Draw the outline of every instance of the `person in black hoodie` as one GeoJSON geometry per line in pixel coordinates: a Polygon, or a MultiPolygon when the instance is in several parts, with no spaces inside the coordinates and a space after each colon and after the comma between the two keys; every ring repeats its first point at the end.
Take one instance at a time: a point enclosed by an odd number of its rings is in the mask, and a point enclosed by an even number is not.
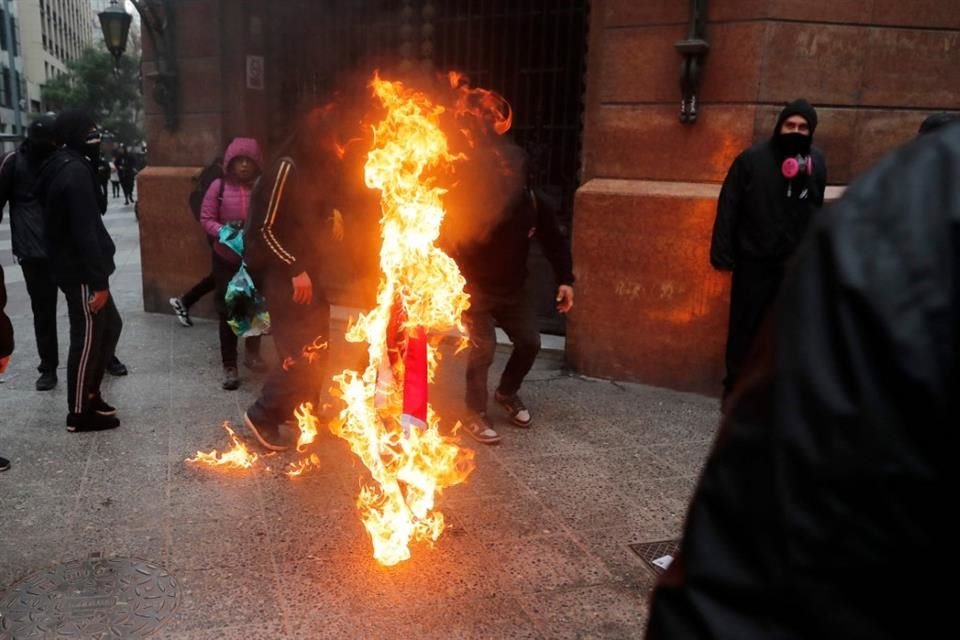
{"type": "Polygon", "coordinates": [[[655,588],[646,640],[785,640],[802,639],[883,640],[942,637],[955,621],[955,594],[942,580],[956,568],[954,548],[960,529],[949,505],[956,504],[958,426],[960,422],[960,172],[960,122],[921,137],[889,155],[851,185],[842,198],[814,220],[751,354],[689,506],[680,551],[655,588]]]}
{"type": "Polygon", "coordinates": [[[330,306],[321,283],[322,260],[326,258],[325,237],[331,228],[337,240],[342,239],[342,223],[339,213],[332,205],[335,172],[333,161],[306,124],[283,146],[281,156],[261,178],[253,190],[244,233],[244,262],[257,288],[265,298],[271,321],[271,331],[278,354],[283,364],[270,372],[258,398],[244,413],[245,423],[264,447],[278,451],[288,448],[287,438],[280,433],[280,424],[293,419],[293,412],[302,402],[316,398],[326,376],[327,347],[313,348],[329,340],[330,306]]]}
{"type": "MultiPolygon", "coordinates": [[[[10,356],[14,348],[14,335],[12,323],[6,315],[4,310],[7,298],[4,275],[2,265],[0,265],[0,375],[6,371],[9,361],[10,356]]],[[[6,459],[0,456],[0,471],[4,471],[10,468],[10,462],[6,459]]]]}
{"type": "Polygon", "coordinates": [[[96,169],[100,153],[100,133],[93,118],[83,110],[71,109],[62,112],[56,119],[55,130],[57,139],[63,146],[43,164],[37,183],[37,196],[44,208],[45,240],[51,276],[66,296],[70,326],[70,347],[68,359],[68,415],[66,421],[67,431],[89,431],[116,428],[119,424],[115,409],[102,398],[99,389],[105,369],[114,353],[122,328],[122,321],[109,291],[109,277],[114,271],[115,246],[102,220],[96,169]]]}
{"type": "Polygon", "coordinates": [[[31,303],[37,348],[40,359],[38,370],[40,375],[36,382],[36,390],[43,391],[53,389],[57,383],[57,370],[59,363],[59,349],[57,325],[57,304],[59,292],[56,283],[52,280],[45,247],[42,207],[34,195],[36,176],[42,164],[56,149],[53,130],[54,120],[53,115],[43,115],[28,127],[28,137],[18,150],[5,157],[0,168],[0,221],[4,205],[9,202],[13,252],[21,268],[31,303]]]}
{"type": "Polygon", "coordinates": [[[766,313],[776,297],[788,262],[804,233],[814,212],[823,205],[827,178],[824,154],[811,145],[818,121],[816,110],[803,98],[786,105],[779,115],[772,137],[745,150],[735,159],[724,181],[719,198],[710,251],[710,262],[716,269],[733,272],[729,318],[723,400],[725,406],[738,379],[741,367],[766,313]]]}
{"type": "MultiPolygon", "coordinates": [[[[502,213],[489,231],[459,244],[450,251],[466,280],[466,291],[470,296],[470,307],[463,315],[470,342],[466,375],[466,404],[469,414],[464,422],[466,432],[479,442],[491,444],[501,439],[487,414],[489,369],[493,362],[496,348],[495,321],[503,328],[513,344],[513,349],[503,371],[494,396],[514,425],[525,428],[532,423],[531,413],[519,397],[518,392],[540,349],[540,333],[529,295],[525,289],[528,255],[533,237],[539,239],[545,255],[552,266],[558,287],[556,296],[557,310],[564,314],[572,308],[574,296],[571,250],[552,210],[523,182],[513,186],[502,213]]],[[[525,176],[527,161],[525,156],[517,161],[516,175],[525,176]]],[[[517,146],[514,152],[522,154],[517,146]]]]}

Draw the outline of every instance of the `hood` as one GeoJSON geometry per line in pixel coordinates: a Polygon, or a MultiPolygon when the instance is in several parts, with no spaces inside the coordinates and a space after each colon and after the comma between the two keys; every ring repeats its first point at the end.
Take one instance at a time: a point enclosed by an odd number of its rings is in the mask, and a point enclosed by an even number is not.
{"type": "Polygon", "coordinates": [[[960,114],[947,112],[935,113],[927,117],[921,124],[918,133],[920,135],[931,133],[955,122],[960,122],[960,114]]]}
{"type": "Polygon", "coordinates": [[[817,128],[818,120],[817,113],[813,106],[805,99],[800,98],[788,104],[784,107],[779,116],[773,131],[773,137],[776,138],[784,121],[791,116],[796,115],[801,115],[806,119],[809,125],[811,141],[817,128]]]}
{"type": "Polygon", "coordinates": [[[225,173],[233,159],[242,156],[250,158],[257,164],[258,169],[263,169],[263,160],[259,145],[255,139],[251,138],[235,138],[228,146],[225,153],[223,166],[225,173]]]}
{"type": "Polygon", "coordinates": [[[34,195],[41,203],[46,201],[46,193],[57,175],[71,162],[82,162],[91,173],[91,179],[93,179],[93,169],[88,159],[73,149],[65,148],[59,150],[46,159],[39,168],[34,189],[34,195]]]}
{"type": "Polygon", "coordinates": [[[96,123],[90,114],[81,109],[66,109],[57,116],[54,126],[55,137],[59,143],[75,150],[81,151],[88,142],[88,134],[96,127],[96,123]]]}

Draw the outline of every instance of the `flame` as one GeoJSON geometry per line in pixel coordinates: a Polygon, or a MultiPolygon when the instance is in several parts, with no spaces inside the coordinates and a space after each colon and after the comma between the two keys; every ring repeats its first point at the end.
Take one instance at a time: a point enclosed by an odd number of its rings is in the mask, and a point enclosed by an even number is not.
{"type": "Polygon", "coordinates": [[[231,428],[228,423],[224,421],[223,426],[230,436],[233,445],[231,449],[220,455],[215,448],[208,453],[198,451],[195,457],[186,459],[187,462],[200,463],[215,467],[221,467],[237,469],[247,469],[251,467],[258,461],[259,457],[256,453],[250,451],[231,428]]]}
{"type": "Polygon", "coordinates": [[[320,468],[320,460],[317,454],[311,454],[308,458],[295,462],[289,464],[288,469],[285,473],[289,477],[299,477],[307,471],[311,469],[316,469],[320,468]]]}
{"type": "MultiPolygon", "coordinates": [[[[468,115],[475,117],[488,123],[498,135],[503,135],[511,129],[513,116],[511,107],[508,101],[497,93],[486,89],[470,87],[465,75],[457,71],[450,71],[448,75],[451,87],[457,90],[458,94],[455,113],[458,117],[468,115]]],[[[461,130],[472,146],[473,142],[471,133],[467,130],[461,130]]]]}
{"type": "Polygon", "coordinates": [[[463,156],[451,154],[439,121],[444,108],[399,82],[385,81],[375,74],[370,86],[387,113],[373,129],[373,144],[365,166],[365,185],[380,191],[382,248],[380,254],[381,275],[375,308],[359,317],[347,332],[347,341],[368,343],[368,365],[362,373],[348,369],[333,378],[345,407],[330,429],[346,441],[368,469],[375,484],[362,487],[357,503],[365,526],[372,539],[376,561],[389,566],[410,558],[410,542],[436,540],[445,528],[443,514],[435,510],[435,494],[464,480],[473,469],[473,451],[459,448],[453,439],[439,434],[439,418],[427,404],[425,425],[403,416],[402,362],[388,352],[387,334],[392,330],[413,339],[427,338],[427,379],[432,380],[439,361],[439,335],[456,327],[462,331],[461,317],[469,302],[464,290],[465,282],[454,261],[435,245],[445,213],[440,196],[446,191],[439,184],[463,156]],[[399,368],[399,378],[388,374],[399,368]]]}
{"type": "Polygon", "coordinates": [[[305,447],[314,442],[318,433],[319,420],[313,413],[313,407],[311,402],[306,402],[293,412],[297,421],[300,432],[296,448],[298,452],[303,452],[305,447]]]}

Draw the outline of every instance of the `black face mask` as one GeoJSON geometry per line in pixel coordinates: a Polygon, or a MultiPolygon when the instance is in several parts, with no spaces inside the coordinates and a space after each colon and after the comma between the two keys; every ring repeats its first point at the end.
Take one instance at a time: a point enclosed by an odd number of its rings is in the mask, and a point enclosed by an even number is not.
{"type": "Polygon", "coordinates": [[[99,164],[101,153],[101,143],[98,139],[96,142],[89,142],[82,146],[82,154],[95,165],[99,164]]]}
{"type": "Polygon", "coordinates": [[[782,152],[789,157],[800,155],[808,155],[811,147],[812,141],[811,136],[793,132],[795,133],[778,134],[777,139],[777,145],[782,152]]]}

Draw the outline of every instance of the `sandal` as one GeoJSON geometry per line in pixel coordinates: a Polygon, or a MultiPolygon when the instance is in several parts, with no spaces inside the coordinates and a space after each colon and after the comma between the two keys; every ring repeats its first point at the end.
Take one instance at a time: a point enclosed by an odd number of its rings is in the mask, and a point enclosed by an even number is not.
{"type": "Polygon", "coordinates": [[[503,394],[499,391],[495,391],[495,399],[503,408],[507,413],[512,423],[517,426],[526,428],[529,427],[532,421],[532,416],[517,394],[509,395],[503,394]]]}
{"type": "Polygon", "coordinates": [[[493,428],[492,424],[489,419],[485,414],[476,414],[462,424],[466,432],[473,438],[479,442],[487,444],[492,444],[500,441],[501,437],[493,428]]]}

